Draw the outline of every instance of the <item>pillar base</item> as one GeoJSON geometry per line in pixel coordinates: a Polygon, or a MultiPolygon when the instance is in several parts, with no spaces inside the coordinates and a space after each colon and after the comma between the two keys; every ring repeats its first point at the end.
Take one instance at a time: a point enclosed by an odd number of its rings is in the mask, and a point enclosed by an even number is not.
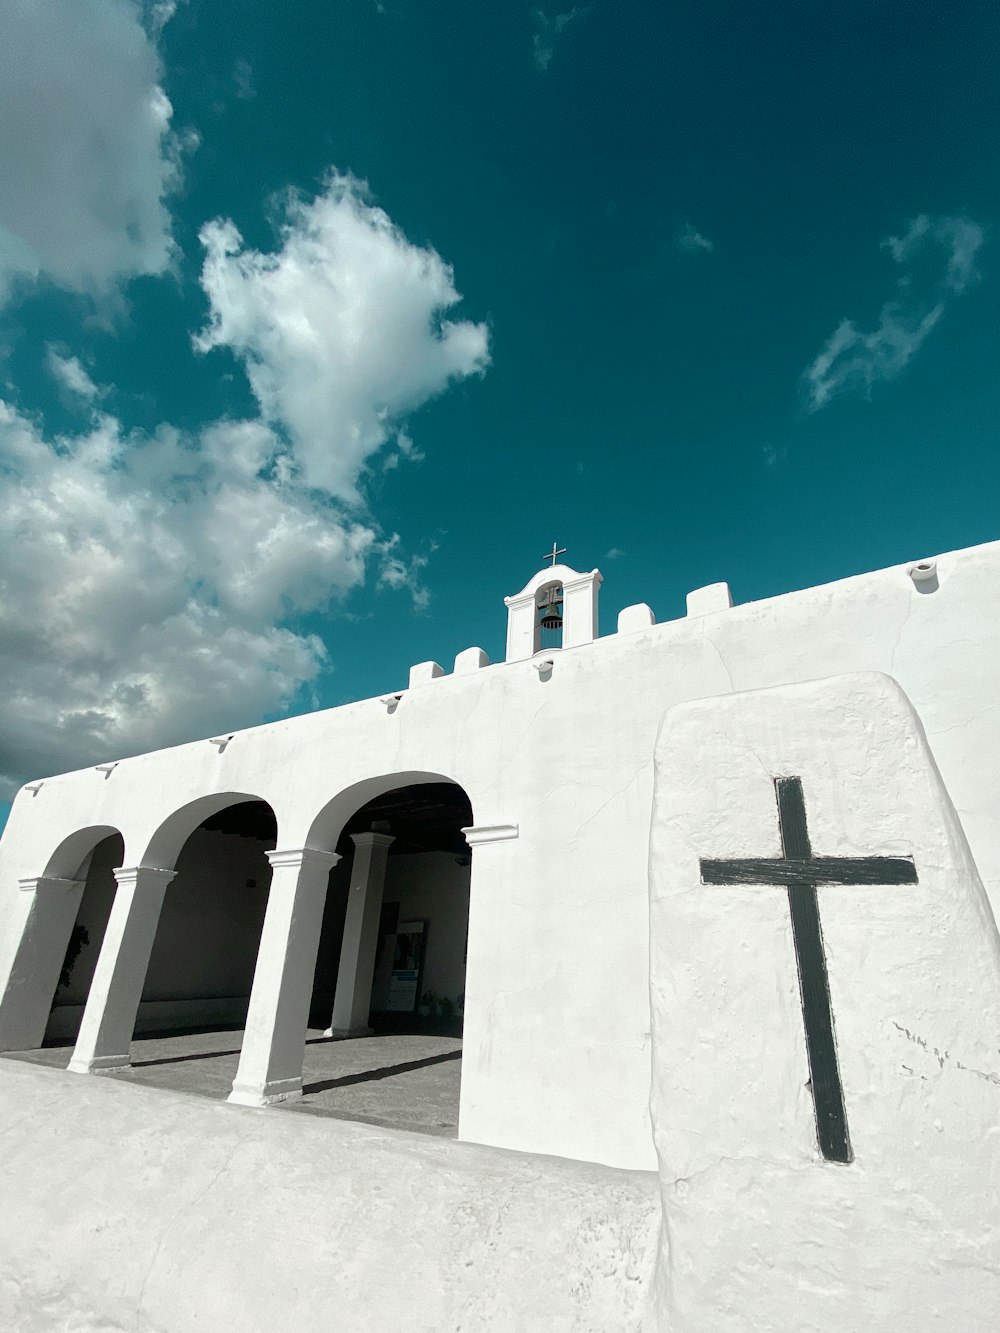
{"type": "Polygon", "coordinates": [[[302,1097],[302,1077],[283,1080],[277,1080],[267,1083],[262,1087],[255,1085],[234,1084],[227,1101],[232,1104],[253,1107],[262,1107],[302,1097]]]}
{"type": "Polygon", "coordinates": [[[95,1056],[88,1058],[72,1059],[67,1067],[68,1072],[85,1074],[109,1073],[132,1068],[129,1054],[122,1055],[107,1055],[95,1056]]]}
{"type": "Polygon", "coordinates": [[[335,1040],[343,1040],[370,1037],[375,1035],[373,1028],[365,1026],[350,1028],[328,1028],[322,1033],[323,1037],[335,1040]]]}

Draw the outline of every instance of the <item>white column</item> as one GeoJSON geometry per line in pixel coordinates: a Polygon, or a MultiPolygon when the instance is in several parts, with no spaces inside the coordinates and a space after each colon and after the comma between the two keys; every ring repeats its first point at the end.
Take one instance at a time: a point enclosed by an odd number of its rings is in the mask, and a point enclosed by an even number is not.
{"type": "Polygon", "coordinates": [[[372,1035],[368,1025],[372,987],[388,849],[394,839],[391,835],[368,832],[351,836],[355,848],[348,902],[331,1025],[324,1035],[343,1037],[372,1035]]]}
{"type": "Polygon", "coordinates": [[[340,858],[337,854],[308,848],[268,852],[272,876],[239,1067],[228,1101],[241,1105],[261,1106],[301,1095],[304,1045],[321,926],[330,871],[340,858]]]}
{"type": "Polygon", "coordinates": [[[0,962],[0,1050],[33,1049],[41,1045],[63,961],[84,890],[85,881],[50,877],[33,877],[19,880],[20,893],[9,898],[10,947],[0,962]]]}
{"type": "Polygon", "coordinates": [[[130,1065],[130,1044],[166,887],[175,876],[175,871],[149,867],[115,869],[117,888],[69,1070],[80,1074],[125,1068],[130,1065]]]}

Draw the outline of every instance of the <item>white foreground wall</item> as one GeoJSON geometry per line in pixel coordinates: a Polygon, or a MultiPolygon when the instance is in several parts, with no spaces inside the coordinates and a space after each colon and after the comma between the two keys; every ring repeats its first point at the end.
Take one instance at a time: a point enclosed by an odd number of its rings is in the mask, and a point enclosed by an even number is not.
{"type": "Polygon", "coordinates": [[[24,1333],[87,1329],[109,1333],[199,1333],[229,1329],[247,1333],[411,1330],[415,1333],[460,1329],[467,1333],[631,1333],[638,1328],[653,1261],[659,1207],[656,1176],[543,1159],[280,1110],[252,1111],[101,1079],[78,1079],[9,1060],[0,1062],[0,1114],[6,1145],[0,1161],[0,1254],[0,1327],[24,1333]]]}
{"type": "MultiPolygon", "coordinates": [[[[460,1137],[467,1140],[642,1169],[655,1166],[647,1106],[650,1071],[648,978],[647,861],[655,735],[665,709],[687,700],[862,670],[884,671],[898,680],[916,709],[987,888],[1000,900],[1000,543],[939,557],[936,590],[922,593],[902,566],[791,595],[613,635],[556,655],[551,673],[523,660],[430,680],[405,692],[396,708],[374,699],[237,733],[223,749],[207,740],[123,761],[108,775],[93,768],[49,780],[35,792],[19,792],[0,850],[0,989],[15,970],[8,992],[29,996],[33,982],[13,965],[31,908],[19,878],[76,873],[62,841],[77,830],[97,825],[122,831],[126,865],[170,866],[184,838],[210,811],[203,804],[172,820],[177,810],[214,792],[218,805],[248,796],[267,800],[278,815],[278,847],[332,849],[346,817],[377,792],[424,777],[457,781],[471,798],[475,825],[517,825],[517,837],[477,844],[473,850],[460,1137]]],[[[34,1045],[17,1016],[28,1000],[0,1016],[0,1046],[34,1045]]]]}
{"type": "Polygon", "coordinates": [[[658,741],[650,864],[651,962],[654,1067],[651,1097],[665,1217],[649,1333],[872,1333],[897,1328],[913,1333],[993,1333],[1000,1323],[1000,937],[959,825],[908,702],[891,679],[867,673],[686,704],[668,712],[658,741]],[[673,780],[678,763],[690,767],[692,780],[680,791],[673,780]]]}

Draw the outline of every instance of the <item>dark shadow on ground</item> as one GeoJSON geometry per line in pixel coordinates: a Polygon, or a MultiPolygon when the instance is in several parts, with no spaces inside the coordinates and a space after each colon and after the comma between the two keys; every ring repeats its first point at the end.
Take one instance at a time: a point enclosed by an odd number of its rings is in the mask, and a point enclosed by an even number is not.
{"type": "MultiPolygon", "coordinates": [[[[133,1068],[146,1067],[218,1058],[242,1054],[240,1047],[231,1050],[191,1053],[178,1056],[143,1060],[133,1059],[131,1063],[133,1068]]],[[[157,1034],[142,1034],[142,1039],[155,1039],[189,1035],[195,1030],[181,1029],[157,1034]]],[[[323,1037],[306,1038],[305,1045],[317,1044],[329,1040],[323,1037]]],[[[201,1033],[213,1032],[218,1029],[200,1029],[201,1033]]],[[[234,1030],[242,1031],[242,1028],[234,1030]]]]}
{"type": "Polygon", "coordinates": [[[385,1079],[416,1070],[462,1058],[462,1050],[457,1050],[414,1061],[407,1062],[332,1079],[302,1085],[303,1096],[332,1089],[385,1079]]]}

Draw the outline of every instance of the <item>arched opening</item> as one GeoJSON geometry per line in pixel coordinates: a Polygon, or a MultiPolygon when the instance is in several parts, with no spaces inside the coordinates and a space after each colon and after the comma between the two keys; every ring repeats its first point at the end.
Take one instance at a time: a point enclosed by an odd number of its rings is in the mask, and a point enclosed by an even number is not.
{"type": "Polygon", "coordinates": [[[135,1023],[135,1036],[196,1031],[206,1033],[241,1029],[245,1021],[271,877],[267,852],[274,849],[277,830],[275,813],[266,801],[248,797],[209,811],[184,838],[172,859],[168,841],[176,843],[192,819],[203,813],[203,807],[189,808],[183,820],[168,821],[153,840],[146,861],[156,856],[177,872],[165,890],[135,1023]]]}
{"type": "Polygon", "coordinates": [[[563,614],[564,592],[561,583],[557,580],[546,584],[539,588],[535,595],[536,612],[533,645],[535,652],[561,649],[563,645],[563,614]]]}
{"type": "MultiPolygon", "coordinates": [[[[68,841],[51,860],[49,864],[68,871],[64,878],[83,882],[83,889],[62,955],[59,972],[45,1029],[44,1046],[63,1046],[76,1040],[114,899],[116,887],[114,870],[121,866],[124,852],[123,837],[116,831],[110,831],[96,842],[74,869],[70,869],[79,849],[68,841]]],[[[39,891],[46,892],[44,884],[39,891]]]]}
{"type": "Polygon", "coordinates": [[[57,1065],[63,1053],[51,1051],[55,1043],[72,1041],[89,989],[115,889],[113,871],[123,856],[123,838],[117,829],[107,824],[82,827],[63,839],[39,866],[40,874],[20,879],[18,907],[23,923],[11,960],[7,983],[0,998],[0,1050],[7,1052],[37,1052],[45,1042],[51,1049],[44,1062],[57,1065]]]}
{"type": "MultiPolygon", "coordinates": [[[[318,948],[304,1071],[304,1102],[329,1113],[442,1134],[457,1133],[472,853],[460,830],[473,822],[471,803],[460,785],[433,775],[406,775],[401,785],[389,786],[393,779],[382,779],[373,795],[369,783],[352,795],[369,797],[345,816],[352,792],[337,797],[340,832],[329,839],[342,859],[332,872],[318,948]],[[361,900],[367,901],[368,938],[362,924],[361,900]]],[[[314,827],[331,826],[324,815],[314,827]]]]}
{"type": "Polygon", "coordinates": [[[375,1033],[404,1032],[461,1035],[464,1004],[465,951],[468,927],[471,851],[460,830],[472,824],[471,804],[462,788],[451,782],[430,782],[396,787],[367,801],[348,818],[335,847],[342,859],[332,873],[319,946],[310,1022],[330,1029],[342,957],[348,898],[362,850],[354,839],[373,832],[389,839],[383,875],[373,866],[371,888],[379,897],[379,919],[371,988],[371,1001],[366,1023],[375,1033]]]}

